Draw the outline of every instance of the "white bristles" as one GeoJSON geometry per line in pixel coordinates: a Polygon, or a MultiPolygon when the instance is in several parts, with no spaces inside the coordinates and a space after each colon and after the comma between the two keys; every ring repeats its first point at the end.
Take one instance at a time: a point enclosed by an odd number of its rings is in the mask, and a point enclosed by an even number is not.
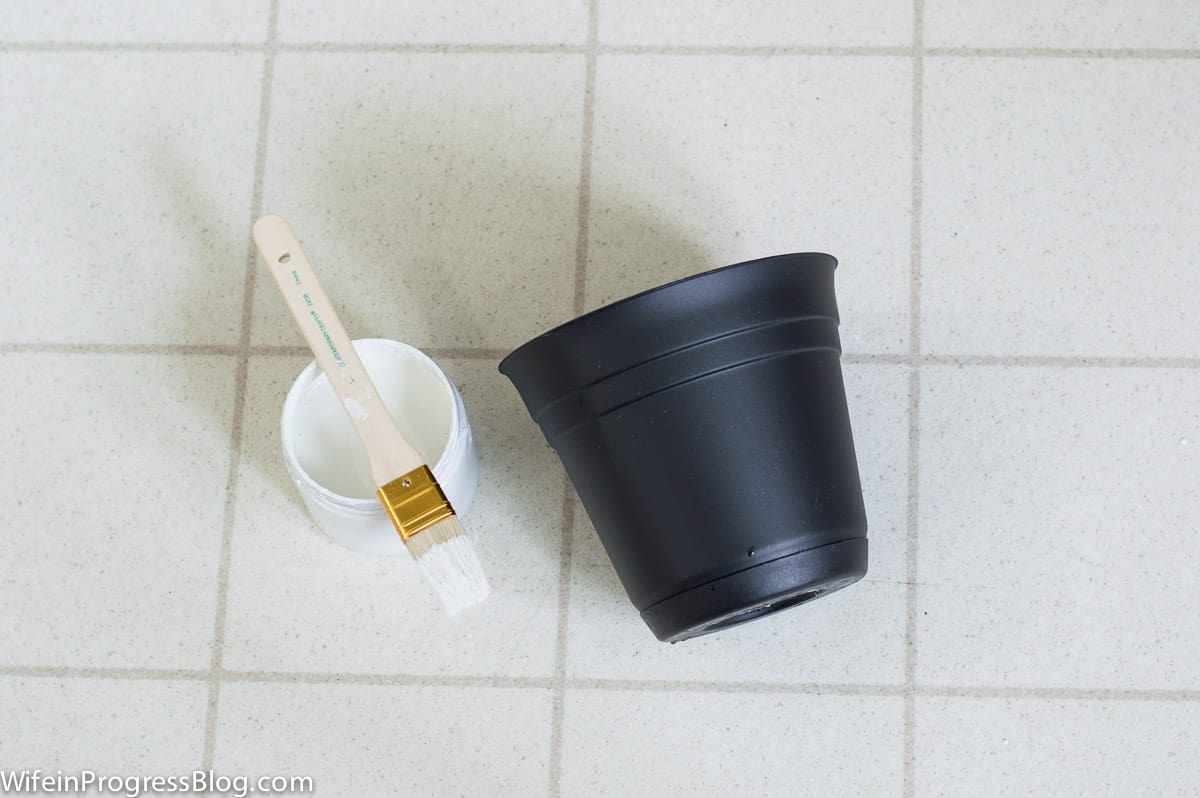
{"type": "Polygon", "coordinates": [[[447,613],[452,616],[481,602],[489,595],[490,589],[486,576],[473,547],[456,517],[452,516],[411,537],[406,545],[415,560],[424,582],[434,591],[447,613]]]}

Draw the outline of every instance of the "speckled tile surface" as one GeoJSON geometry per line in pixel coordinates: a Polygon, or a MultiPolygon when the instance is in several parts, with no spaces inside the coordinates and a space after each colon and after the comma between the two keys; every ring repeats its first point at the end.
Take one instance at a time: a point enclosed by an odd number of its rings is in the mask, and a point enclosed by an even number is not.
{"type": "Polygon", "coordinates": [[[937,500],[922,503],[920,521],[917,676],[933,683],[963,685],[1114,687],[1200,689],[1200,660],[1195,656],[1200,638],[1200,540],[1194,525],[1200,514],[1200,495],[1185,475],[1200,473],[1200,374],[1193,370],[976,367],[939,366],[926,369],[922,380],[921,493],[937,500]]]}
{"type": "Polygon", "coordinates": [[[312,776],[316,795],[536,795],[543,792],[550,751],[551,697],[549,689],[501,689],[484,686],[470,688],[365,684],[237,684],[225,686],[214,766],[221,773],[294,773],[312,776]],[[457,763],[457,767],[431,766],[427,763],[457,763]]]}
{"type": "Polygon", "coordinates": [[[4,42],[73,43],[110,42],[133,43],[261,43],[267,34],[270,0],[208,0],[167,4],[148,0],[100,0],[82,5],[69,2],[26,2],[22,0],[0,0],[1,35],[4,42]]]}
{"type": "Polygon", "coordinates": [[[5,247],[6,309],[0,317],[0,337],[11,342],[68,342],[86,344],[236,344],[240,335],[242,280],[246,265],[246,237],[240,229],[251,205],[261,58],[220,52],[130,52],[0,52],[0,96],[8,110],[0,118],[0,179],[5,187],[0,200],[5,247]]]}
{"type": "Polygon", "coordinates": [[[1189,702],[1077,700],[1017,698],[932,698],[921,700],[916,721],[920,728],[938,731],[917,736],[917,755],[923,766],[918,770],[917,792],[922,795],[947,796],[970,794],[1006,796],[1029,795],[1187,795],[1194,792],[1194,781],[1185,778],[1195,758],[1197,738],[1200,734],[1200,715],[1189,702]]]}
{"type": "Polygon", "coordinates": [[[901,776],[903,757],[901,741],[903,702],[897,697],[780,695],[665,691],[661,692],[573,692],[566,697],[563,792],[572,795],[605,794],[651,798],[662,795],[740,795],[787,796],[818,793],[842,795],[888,794],[901,776]],[[856,761],[866,749],[872,753],[869,768],[856,761]],[[803,729],[820,729],[820,734],[804,733],[803,729]]]}
{"type": "MultiPolygon", "coordinates": [[[[346,326],[428,347],[514,347],[541,331],[547,320],[564,321],[571,317],[576,241],[584,59],[579,55],[529,54],[282,54],[276,61],[263,206],[286,217],[299,232],[331,295],[358,297],[346,310],[346,326]]],[[[263,344],[294,340],[294,323],[269,283],[255,297],[252,341],[263,344]]]]}
{"type": "Polygon", "coordinates": [[[1200,45],[1200,18],[1191,0],[1147,0],[1134,7],[1106,0],[1079,3],[1072,0],[1017,0],[998,5],[981,0],[925,0],[925,43],[931,47],[963,47],[1148,48],[1194,48],[1200,45]]]}
{"type": "Polygon", "coordinates": [[[0,747],[4,770],[22,770],[25,762],[46,762],[49,776],[59,770],[72,775],[90,768],[106,775],[142,774],[185,775],[194,770],[194,753],[203,743],[208,686],[203,682],[160,679],[101,678],[91,679],[1,676],[0,681],[0,721],[5,731],[0,747]]]}
{"type": "Polygon", "coordinates": [[[114,775],[311,776],[316,796],[497,796],[1194,796],[1200,749],[1200,330],[1194,306],[1200,291],[1200,18],[1191,2],[895,2],[388,2],[0,3],[0,235],[5,291],[0,324],[0,366],[7,367],[0,501],[0,769],[114,775]],[[656,642],[630,604],[554,454],[496,364],[512,347],[584,310],[710,267],[790,250],[834,253],[845,379],[871,534],[871,571],[860,584],[806,606],[673,647],[656,642]],[[464,395],[484,470],[469,516],[495,593],[482,609],[445,620],[409,563],[342,550],[311,522],[281,461],[278,425],[285,392],[310,358],[250,247],[251,220],[269,210],[290,219],[355,337],[396,337],[429,351],[464,395]]]}
{"type": "Polygon", "coordinates": [[[921,314],[923,350],[937,353],[1194,357],[1200,350],[1200,324],[1196,324],[1194,297],[1200,294],[1200,190],[1200,154],[1193,126],[1200,113],[1200,64],[1197,60],[985,58],[940,57],[926,61],[922,304],[937,311],[921,314]]]}
{"type": "Polygon", "coordinates": [[[226,356],[107,353],[7,353],[0,354],[0,362],[15,378],[3,388],[6,411],[0,419],[0,435],[6,443],[5,477],[0,483],[0,505],[4,506],[5,551],[0,587],[0,666],[199,668],[209,665],[221,541],[212,531],[221,529],[235,385],[235,361],[226,356]]]}
{"type": "Polygon", "coordinates": [[[674,45],[749,46],[910,46],[912,39],[912,8],[909,0],[869,0],[844,6],[832,3],[795,3],[784,0],[762,0],[751,5],[734,2],[709,2],[701,9],[685,0],[665,0],[649,3],[632,0],[606,0],[604,12],[599,18],[600,38],[607,43],[650,46],[674,45]]]}
{"type": "Polygon", "coordinates": [[[359,0],[350,7],[313,0],[291,0],[280,5],[279,38],[283,42],[386,43],[526,44],[533,42],[548,44],[582,44],[586,37],[588,10],[585,0],[530,0],[514,3],[497,0],[399,0],[359,0]]]}

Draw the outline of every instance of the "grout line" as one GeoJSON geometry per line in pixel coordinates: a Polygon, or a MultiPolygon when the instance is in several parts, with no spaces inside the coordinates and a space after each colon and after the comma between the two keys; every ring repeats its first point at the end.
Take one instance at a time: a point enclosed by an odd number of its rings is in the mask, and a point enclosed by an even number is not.
{"type": "MultiPolygon", "coordinates": [[[[0,343],[0,353],[82,354],[140,354],[175,355],[240,356],[244,353],[250,356],[311,356],[311,350],[305,346],[276,345],[164,344],[97,344],[60,342],[30,343],[0,343]]],[[[442,347],[417,347],[432,358],[477,359],[501,359],[512,350],[503,348],[442,347]]]]}
{"type": "MultiPolygon", "coordinates": [[[[574,690],[644,692],[731,693],[773,695],[900,697],[907,695],[910,689],[903,685],[841,683],[725,682],[599,678],[564,678],[562,687],[574,690]]],[[[223,670],[219,679],[224,683],[267,684],[349,684],[371,686],[390,686],[548,690],[556,687],[557,677],[480,676],[466,675],[311,672],[279,672],[223,670]]],[[[1200,689],[1036,687],[917,685],[911,690],[916,696],[969,699],[1069,700],[1200,703],[1200,689]]],[[[103,679],[130,681],[212,681],[211,671],[206,669],[163,669],[110,667],[0,666],[0,678],[103,679]]]]}
{"type": "MultiPolygon", "coordinates": [[[[934,366],[986,366],[1011,367],[1200,369],[1200,357],[1089,356],[942,354],[861,353],[849,352],[840,356],[843,364],[882,364],[934,366]]],[[[312,356],[307,346],[268,345],[174,344],[123,344],[48,342],[0,342],[0,353],[73,354],[129,354],[219,356],[240,356],[244,351],[251,356],[312,356]]],[[[500,360],[512,350],[503,348],[449,347],[417,347],[432,358],[500,360]]]]}
{"type": "Polygon", "coordinates": [[[909,356],[919,361],[922,350],[921,333],[922,220],[923,212],[923,85],[924,81],[923,32],[923,0],[914,0],[914,45],[912,59],[912,91],[911,126],[912,130],[911,177],[912,181],[911,192],[909,311],[910,318],[909,339],[909,356]]]}
{"type": "Polygon", "coordinates": [[[907,490],[905,564],[906,577],[905,600],[905,681],[903,722],[904,776],[904,795],[913,796],[915,792],[915,714],[917,643],[917,614],[919,523],[920,406],[921,376],[919,364],[910,368],[908,389],[907,490]]]}
{"type": "Polygon", "coordinates": [[[704,56],[714,55],[770,57],[774,56],[893,57],[909,57],[912,52],[911,47],[852,46],[779,46],[663,45],[604,45],[597,48],[599,54],[609,55],[704,56]]]}
{"type": "Polygon", "coordinates": [[[554,683],[553,678],[424,674],[382,674],[360,673],[280,672],[231,671],[224,670],[221,677],[224,682],[296,684],[346,684],[388,686],[515,688],[530,689],[551,689],[554,683]]]}
{"type": "MultiPolygon", "coordinates": [[[[712,55],[761,56],[906,57],[912,54],[910,46],[770,46],[666,45],[495,43],[449,43],[294,42],[273,44],[271,52],[331,53],[494,54],[570,54],[707,56],[712,55]]],[[[969,58],[1166,59],[1200,59],[1200,48],[1103,48],[1007,47],[930,47],[923,50],[927,56],[969,58]]],[[[220,42],[52,42],[0,42],[0,52],[35,52],[58,53],[81,52],[204,53],[249,53],[266,52],[268,45],[258,43],[220,42]]]]}
{"type": "Polygon", "coordinates": [[[920,688],[918,692],[923,696],[957,698],[1056,700],[1081,700],[1147,702],[1200,702],[1200,690],[1188,689],[1133,689],[1111,688],[1033,687],[989,687],[985,686],[965,687],[931,685],[920,688]]]}
{"type": "Polygon", "coordinates": [[[901,685],[790,683],[756,682],[750,681],[730,682],[680,681],[665,680],[657,681],[629,679],[587,679],[580,678],[567,680],[571,689],[607,691],[764,694],[769,695],[796,694],[830,696],[902,696],[907,689],[901,685]]]}
{"type": "MultiPolygon", "coordinates": [[[[213,768],[222,671],[234,523],[236,514],[238,473],[240,465],[254,295],[258,256],[254,242],[249,240],[243,286],[243,299],[235,396],[225,505],[222,526],[218,581],[211,653],[210,678],[201,769],[208,771],[213,768]]],[[[267,35],[263,63],[255,163],[249,225],[261,214],[266,155],[269,127],[280,0],[272,0],[268,13],[267,35]]]]}
{"type": "Polygon", "coordinates": [[[555,666],[553,680],[551,731],[548,778],[550,795],[559,795],[561,791],[562,744],[565,700],[568,625],[574,530],[574,492],[569,478],[564,475],[563,485],[558,604],[555,650],[555,666]]]}
{"type": "Polygon", "coordinates": [[[589,31],[589,42],[583,45],[573,44],[402,43],[301,43],[281,45],[279,49],[290,52],[345,53],[520,54],[650,55],[655,56],[688,55],[779,56],[831,56],[908,57],[912,51],[910,47],[786,46],[663,45],[643,45],[597,44],[589,31]]]}
{"type": "Polygon", "coordinates": [[[903,365],[912,364],[913,358],[907,354],[881,353],[876,354],[866,353],[843,353],[840,357],[841,364],[890,364],[903,365]]]}
{"type": "Polygon", "coordinates": [[[422,349],[431,359],[480,359],[499,360],[508,355],[513,350],[509,349],[471,348],[447,348],[431,347],[422,349]]]}
{"type": "Polygon", "coordinates": [[[169,681],[208,681],[211,677],[210,670],[188,669],[160,669],[146,668],[104,667],[12,666],[0,666],[0,677],[63,678],[169,681]]]}
{"type": "MultiPolygon", "coordinates": [[[[568,476],[564,475],[563,483],[559,581],[559,604],[558,608],[548,776],[548,795],[561,796],[562,755],[569,611],[575,516],[575,492],[568,476]]],[[[597,69],[599,0],[589,0],[580,151],[579,184],[577,207],[578,216],[573,291],[573,315],[577,317],[583,314],[586,303],[587,271],[588,256],[596,74],[597,69]]]]}
{"type": "MultiPolygon", "coordinates": [[[[842,363],[859,364],[891,364],[921,366],[975,366],[1041,368],[1117,368],[1200,369],[1200,358],[1182,357],[1061,356],[1017,355],[925,354],[863,353],[846,353],[841,356],[842,363]]],[[[910,316],[910,341],[920,344],[919,317],[920,304],[919,289],[920,273],[919,252],[912,256],[913,268],[910,289],[910,303],[915,303],[916,313],[910,316]]]]}
{"type": "Polygon", "coordinates": [[[230,569],[232,534],[235,517],[237,479],[241,456],[241,446],[248,365],[248,358],[244,355],[238,358],[235,381],[236,390],[231,425],[230,454],[227,475],[225,503],[221,529],[221,545],[219,559],[210,667],[208,675],[209,688],[206,709],[202,769],[211,770],[215,745],[215,731],[220,688],[220,675],[223,650],[225,614],[228,592],[228,574],[230,569]]]}
{"type": "MultiPolygon", "coordinates": [[[[574,316],[582,315],[586,304],[586,274],[589,251],[589,233],[595,102],[595,90],[597,63],[597,55],[594,47],[587,54],[584,84],[584,102],[582,122],[580,170],[578,201],[578,217],[574,285],[574,316]]],[[[596,5],[599,0],[593,0],[589,5],[589,40],[595,43],[596,29],[596,5]]]]}
{"type": "Polygon", "coordinates": [[[917,597],[919,514],[919,466],[921,335],[921,281],[922,253],[923,167],[924,0],[913,0],[911,125],[912,131],[911,171],[912,175],[911,202],[909,306],[909,355],[912,360],[909,376],[908,417],[907,502],[905,560],[906,577],[905,600],[905,679],[903,721],[903,794],[906,798],[915,796],[915,699],[917,643],[917,597]]]}
{"type": "Polygon", "coordinates": [[[553,44],[521,43],[513,44],[491,43],[405,43],[399,42],[363,43],[306,42],[279,44],[278,49],[284,52],[315,53],[397,53],[420,54],[580,54],[588,51],[588,45],[570,44],[553,44]]]}
{"type": "Polygon", "coordinates": [[[309,347],[301,345],[260,345],[249,347],[249,353],[253,356],[277,356],[282,357],[305,356],[312,360],[312,352],[309,347]]]}
{"type": "Polygon", "coordinates": [[[89,354],[145,354],[168,355],[240,355],[241,349],[237,345],[203,344],[114,344],[92,343],[50,342],[12,342],[0,344],[0,352],[9,353],[68,354],[84,353],[89,354]]]}
{"type": "Polygon", "coordinates": [[[1190,357],[1171,357],[1071,356],[1004,356],[967,354],[963,355],[922,355],[918,361],[923,365],[979,366],[1083,368],[1170,368],[1191,369],[1200,368],[1200,358],[1190,357]]]}
{"type": "MultiPolygon", "coordinates": [[[[421,351],[433,359],[476,359],[499,360],[506,356],[512,350],[501,348],[443,347],[418,347],[421,351]]],[[[299,356],[312,357],[311,349],[302,345],[295,346],[289,345],[258,345],[249,347],[249,354],[256,356],[299,356]]]]}
{"type": "Polygon", "coordinates": [[[51,42],[0,42],[0,52],[43,52],[50,53],[95,52],[172,53],[257,53],[266,50],[262,43],[217,42],[51,42]]]}
{"type": "Polygon", "coordinates": [[[997,48],[975,47],[935,47],[924,49],[925,55],[970,58],[1066,58],[1089,59],[1095,58],[1116,59],[1200,59],[1200,49],[1150,48],[1062,48],[1040,47],[1005,47],[997,48]]]}

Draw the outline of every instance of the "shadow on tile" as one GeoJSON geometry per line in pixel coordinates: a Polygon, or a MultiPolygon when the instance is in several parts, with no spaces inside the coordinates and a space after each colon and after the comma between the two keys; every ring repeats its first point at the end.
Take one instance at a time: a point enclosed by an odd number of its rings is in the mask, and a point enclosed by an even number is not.
{"type": "MultiPolygon", "coordinates": [[[[494,198],[496,202],[507,202],[508,198],[538,196],[537,207],[578,206],[578,183],[554,180],[555,163],[539,163],[535,139],[489,143],[486,149],[456,151],[452,156],[471,165],[454,171],[466,179],[425,184],[419,196],[403,204],[411,212],[412,207],[448,209],[459,214],[439,217],[434,223],[461,236],[495,237],[495,230],[483,230],[486,220],[477,203],[464,203],[454,198],[467,190],[494,198]]],[[[353,295],[338,298],[350,328],[363,330],[357,334],[405,339],[406,316],[425,315],[414,324],[418,329],[437,322],[444,309],[478,307],[479,299],[465,294],[465,284],[454,275],[473,268],[471,260],[438,257],[414,259],[406,255],[402,229],[412,227],[411,219],[403,225],[380,225],[373,220],[363,226],[381,232],[360,242],[363,259],[354,264],[357,273],[353,281],[370,294],[386,293],[397,280],[421,284],[420,293],[445,297],[443,308],[397,308],[394,325],[386,329],[373,328],[358,311],[363,305],[353,295]]],[[[347,225],[358,215],[372,216],[380,209],[355,203],[352,187],[377,180],[380,174],[409,172],[403,159],[418,159],[438,145],[438,129],[409,129],[404,130],[404,151],[385,154],[363,142],[362,151],[380,154],[362,158],[354,151],[328,153],[339,180],[326,183],[331,192],[322,199],[334,213],[344,214],[347,225]]],[[[707,268],[704,253],[662,217],[652,219],[631,210],[616,211],[627,216],[616,228],[630,231],[629,247],[644,253],[648,264],[668,261],[697,263],[697,271],[707,268]]],[[[539,301],[539,286],[528,283],[522,264],[516,263],[493,280],[486,305],[526,307],[529,315],[538,319],[537,329],[545,331],[574,317],[573,307],[539,301]]],[[[513,403],[512,429],[537,438],[538,446],[546,445],[537,427],[525,416],[523,407],[513,403]]],[[[458,317],[451,323],[467,326],[469,333],[459,337],[483,340],[487,317],[458,317]]],[[[609,208],[630,209],[643,204],[608,196],[603,204],[609,208]]],[[[560,242],[541,252],[530,250],[530,256],[560,259],[560,242]]],[[[574,286],[575,260],[558,264],[570,284],[574,286]]],[[[561,470],[554,469],[551,479],[561,480],[561,470]]],[[[396,184],[396,193],[414,190],[396,184]]],[[[552,539],[546,544],[557,549],[559,540],[552,539]]],[[[497,478],[485,470],[482,479],[497,478]]],[[[397,130],[404,124],[398,117],[394,123],[397,130]]],[[[474,416],[470,396],[464,395],[474,416]]],[[[516,391],[505,381],[505,390],[516,391]]]]}
{"type": "MultiPolygon", "coordinates": [[[[546,231],[515,248],[530,260],[550,263],[567,292],[548,291],[520,261],[486,270],[488,294],[480,298],[461,274],[485,270],[460,243],[463,239],[494,243],[510,235],[529,235],[537,220],[516,229],[495,230],[493,206],[522,202],[538,216],[548,208],[579,208],[579,149],[566,162],[563,156],[543,155],[536,130],[504,138],[462,137],[449,151],[437,117],[423,125],[395,114],[373,125],[372,139],[335,142],[319,157],[321,176],[315,179],[316,196],[294,199],[317,206],[356,243],[348,279],[333,276],[345,254],[329,250],[337,241],[320,241],[299,218],[295,225],[320,274],[332,273],[326,282],[352,336],[413,340],[413,330],[455,327],[454,340],[489,341],[489,309],[517,307],[543,331],[572,318],[576,259],[562,255],[576,251],[579,224],[546,231]],[[410,186],[401,182],[405,175],[429,174],[429,160],[446,160],[447,180],[423,179],[410,186]],[[394,312],[386,322],[372,321],[369,304],[394,295],[394,312]],[[405,296],[441,297],[439,305],[404,306],[405,296]],[[376,201],[389,193],[404,199],[396,202],[376,201]],[[421,230],[418,243],[409,238],[414,230],[421,230]]],[[[662,262],[695,263],[697,272],[710,266],[710,258],[663,215],[645,213],[646,203],[638,198],[598,194],[593,186],[592,203],[606,209],[606,229],[626,231],[625,246],[644,255],[645,267],[630,263],[629,270],[651,269],[662,262]]],[[[242,466],[269,476],[273,487],[299,506],[299,498],[278,461],[277,442],[260,440],[277,421],[277,415],[267,422],[258,417],[281,406],[288,386],[275,371],[257,381],[252,370],[261,365],[251,358],[243,426],[242,466]],[[267,402],[256,391],[278,392],[278,402],[267,402]]],[[[237,251],[249,253],[249,217],[244,230],[223,229],[182,154],[165,143],[151,157],[173,213],[237,251]]],[[[499,426],[546,442],[515,400],[508,410],[514,421],[499,426]]],[[[256,257],[255,294],[270,304],[275,288],[256,257]]],[[[179,269],[179,280],[190,282],[198,297],[210,276],[204,268],[179,269]]],[[[213,255],[194,246],[191,251],[164,254],[170,259],[203,265],[213,255]]],[[[508,509],[524,516],[540,506],[532,499],[523,503],[518,492],[508,509]]],[[[560,489],[561,470],[548,474],[555,486],[530,486],[529,494],[560,489]]],[[[303,345],[302,337],[289,325],[278,345],[303,345]]],[[[214,422],[229,426],[215,405],[207,410],[214,422]]],[[[544,543],[557,552],[560,539],[551,536],[544,543]]],[[[242,296],[241,282],[225,288],[242,296]]],[[[334,119],[341,112],[335,107],[326,110],[334,119]]],[[[502,476],[484,471],[483,480],[502,476]]],[[[681,166],[681,187],[688,180],[681,166]]]]}
{"type": "MultiPolygon", "coordinates": [[[[146,155],[153,167],[152,172],[160,183],[161,194],[170,205],[164,209],[164,218],[187,219],[191,227],[204,232],[203,240],[220,242],[211,250],[206,249],[196,236],[166,235],[166,251],[152,255],[176,264],[198,264],[190,268],[178,268],[178,280],[186,285],[185,296],[205,296],[205,291],[212,291],[212,273],[202,266],[212,260],[214,252],[243,252],[242,270],[237,271],[238,282],[222,286],[221,290],[237,297],[236,308],[241,312],[246,287],[243,280],[245,259],[251,255],[250,222],[248,216],[246,229],[228,228],[220,222],[215,197],[206,195],[193,174],[186,166],[187,160],[179,149],[164,141],[146,155]],[[192,248],[180,251],[190,242],[192,248]]],[[[269,448],[252,439],[264,433],[263,427],[250,415],[261,412],[254,394],[254,381],[251,374],[245,383],[246,401],[242,422],[242,461],[270,477],[276,488],[298,506],[303,506],[279,459],[277,439],[269,448]]],[[[211,423],[221,426],[232,439],[231,419],[226,398],[208,394],[191,398],[192,402],[206,402],[205,413],[211,423]]],[[[265,274],[256,274],[256,291],[272,291],[276,290],[265,274]]],[[[282,406],[290,381],[271,385],[278,394],[278,408],[282,406]]],[[[191,357],[182,357],[184,368],[199,371],[201,364],[191,357]]],[[[254,269],[261,269],[261,261],[255,254],[254,269]]],[[[241,329],[240,316],[232,326],[241,329]]],[[[297,332],[295,344],[304,343],[297,332]]],[[[247,368],[254,370],[255,364],[252,358],[247,368]]],[[[252,181],[254,175],[246,175],[246,181],[252,181]]]]}

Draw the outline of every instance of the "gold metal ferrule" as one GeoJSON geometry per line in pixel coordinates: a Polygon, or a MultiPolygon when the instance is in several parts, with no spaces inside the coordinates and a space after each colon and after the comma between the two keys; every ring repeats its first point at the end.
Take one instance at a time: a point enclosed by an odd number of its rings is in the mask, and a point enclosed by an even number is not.
{"type": "Polygon", "coordinates": [[[447,498],[428,467],[423,465],[378,488],[377,495],[387,511],[402,540],[406,542],[415,535],[455,514],[447,498]]]}

